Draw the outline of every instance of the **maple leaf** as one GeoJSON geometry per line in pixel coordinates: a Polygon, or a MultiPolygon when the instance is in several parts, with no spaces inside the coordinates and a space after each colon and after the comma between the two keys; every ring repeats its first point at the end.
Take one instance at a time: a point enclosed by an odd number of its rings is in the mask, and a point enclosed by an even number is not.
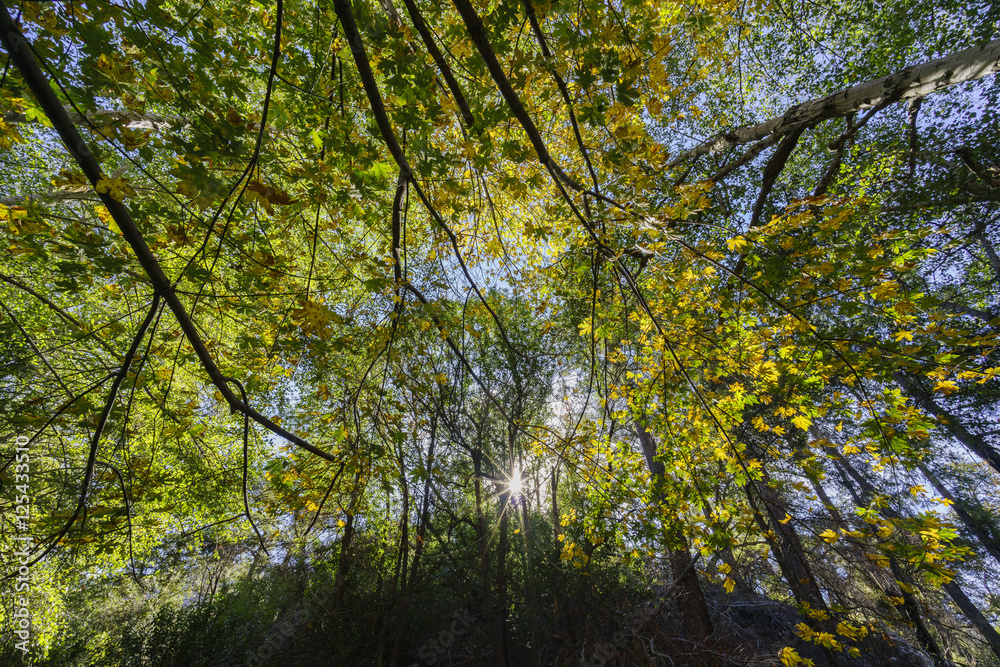
{"type": "Polygon", "coordinates": [[[803,415],[799,415],[791,419],[793,425],[803,430],[807,430],[812,424],[811,420],[807,417],[803,415]]]}
{"type": "Polygon", "coordinates": [[[785,646],[779,653],[779,657],[785,667],[794,667],[798,665],[812,666],[814,663],[811,659],[803,658],[799,655],[795,649],[785,646]]]}
{"type": "Polygon", "coordinates": [[[81,172],[68,169],[62,169],[56,177],[51,180],[51,182],[57,190],[65,192],[87,192],[90,188],[90,184],[85,175],[81,172]]]}
{"type": "Polygon", "coordinates": [[[293,320],[300,324],[304,332],[317,334],[326,332],[330,324],[339,324],[344,322],[344,318],[324,305],[310,299],[305,301],[302,307],[292,312],[293,320]]]}
{"type": "Polygon", "coordinates": [[[100,220],[108,226],[108,228],[120,236],[123,234],[117,223],[106,207],[102,205],[94,207],[94,210],[100,220]]]}
{"type": "Polygon", "coordinates": [[[106,176],[102,175],[95,186],[98,193],[105,194],[120,202],[127,197],[135,196],[136,192],[125,179],[110,179],[106,176]]]}
{"type": "Polygon", "coordinates": [[[267,185],[255,180],[253,180],[248,183],[246,190],[248,194],[246,199],[250,202],[258,200],[269,214],[273,214],[273,210],[272,205],[291,205],[293,201],[287,192],[267,185]]]}
{"type": "Polygon", "coordinates": [[[934,391],[942,392],[947,395],[955,392],[959,390],[958,385],[954,381],[948,380],[944,380],[936,383],[933,388],[934,391]]]}

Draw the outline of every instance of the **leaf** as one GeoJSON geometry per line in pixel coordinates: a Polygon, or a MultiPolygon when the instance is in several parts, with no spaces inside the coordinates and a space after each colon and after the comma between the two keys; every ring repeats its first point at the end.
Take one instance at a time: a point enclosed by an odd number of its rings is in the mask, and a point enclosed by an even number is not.
{"type": "Polygon", "coordinates": [[[803,415],[799,415],[791,419],[793,425],[800,429],[804,430],[808,430],[812,423],[810,419],[803,415]]]}
{"type": "Polygon", "coordinates": [[[51,182],[56,189],[65,192],[71,192],[76,193],[89,191],[91,187],[90,183],[82,172],[66,169],[62,169],[58,174],[51,182]]]}
{"type": "Polygon", "coordinates": [[[105,194],[121,203],[127,197],[135,196],[136,192],[125,179],[110,179],[103,174],[95,186],[98,193],[105,194]]]}
{"type": "Polygon", "coordinates": [[[124,235],[123,234],[117,223],[111,214],[104,205],[94,207],[95,212],[98,216],[99,219],[107,225],[109,229],[120,236],[124,235]]]}
{"type": "Polygon", "coordinates": [[[273,210],[272,205],[280,205],[284,206],[291,205],[293,201],[287,192],[265,184],[255,180],[250,180],[246,188],[248,202],[259,201],[264,207],[269,214],[273,214],[273,210]]]}
{"type": "Polygon", "coordinates": [[[809,667],[813,667],[814,663],[811,659],[803,658],[799,655],[795,649],[786,646],[782,648],[779,654],[782,664],[786,667],[795,667],[798,665],[803,665],[809,667]]]}
{"type": "Polygon", "coordinates": [[[959,389],[958,385],[953,381],[949,380],[938,381],[934,386],[933,390],[947,395],[958,391],[959,389]]]}
{"type": "Polygon", "coordinates": [[[303,303],[302,307],[292,312],[293,320],[300,324],[303,330],[309,333],[325,333],[331,324],[344,322],[344,318],[334,312],[324,305],[309,299],[303,303]]]}

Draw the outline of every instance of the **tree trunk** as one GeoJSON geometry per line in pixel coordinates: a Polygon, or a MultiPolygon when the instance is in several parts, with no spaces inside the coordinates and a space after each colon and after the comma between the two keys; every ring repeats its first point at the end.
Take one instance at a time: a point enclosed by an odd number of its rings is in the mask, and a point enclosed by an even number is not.
{"type": "Polygon", "coordinates": [[[889,560],[892,573],[900,587],[899,593],[904,601],[903,607],[906,614],[914,628],[919,643],[931,656],[935,664],[943,667],[947,662],[939,645],[924,623],[919,610],[919,605],[913,593],[914,587],[914,582],[911,576],[900,565],[898,559],[894,556],[890,556],[889,560]]]}
{"type": "Polygon", "coordinates": [[[778,494],[766,484],[767,477],[761,481],[757,481],[747,484],[744,488],[760,528],[766,534],[773,533],[774,537],[768,539],[773,554],[798,603],[816,610],[827,610],[827,604],[809,566],[801,541],[778,494]]]}
{"type": "Polygon", "coordinates": [[[1000,256],[997,252],[990,239],[984,230],[980,235],[980,241],[987,256],[994,274],[994,281],[1000,288],[1000,256]]]}
{"type": "Polygon", "coordinates": [[[527,504],[528,500],[526,495],[522,495],[519,503],[521,511],[522,527],[521,531],[524,551],[524,584],[529,614],[531,645],[535,647],[539,646],[537,632],[542,616],[538,607],[538,603],[534,575],[533,558],[534,544],[527,504]]]}
{"type": "Polygon", "coordinates": [[[917,467],[942,497],[952,503],[951,508],[981,543],[990,555],[1000,564],[1000,545],[994,537],[992,527],[982,520],[971,515],[967,509],[965,502],[954,497],[942,483],[922,462],[918,462],[917,467]]]}
{"type": "MultiPolygon", "coordinates": [[[[669,551],[669,560],[671,573],[678,586],[678,601],[682,624],[681,630],[685,634],[703,641],[711,635],[714,630],[696,568],[691,566],[693,560],[685,535],[674,525],[664,525],[669,551]]],[[[655,494],[661,504],[666,502],[663,490],[665,479],[665,468],[663,463],[656,459],[656,445],[651,435],[644,425],[636,422],[635,428],[647,462],[648,467],[652,475],[655,494]]]]}
{"type": "Polygon", "coordinates": [[[561,519],[558,502],[559,463],[558,459],[551,473],[551,506],[553,533],[553,568],[556,579],[556,585],[553,590],[553,628],[559,628],[559,592],[562,587],[562,572],[560,567],[561,559],[561,550],[558,538],[561,526],[561,519]]]}
{"type": "Polygon", "coordinates": [[[349,572],[351,565],[350,549],[354,533],[354,511],[355,499],[354,498],[348,511],[341,543],[341,547],[337,565],[332,600],[334,614],[337,619],[336,631],[339,642],[342,646],[344,641],[343,632],[342,614],[344,606],[343,596],[346,585],[346,578],[349,572]]]}
{"type": "MultiPolygon", "coordinates": [[[[891,570],[900,589],[899,595],[904,601],[903,607],[907,617],[914,628],[918,641],[931,657],[936,665],[942,665],[947,664],[946,656],[924,622],[919,609],[919,604],[912,592],[915,587],[915,583],[910,574],[901,567],[896,555],[889,555],[889,561],[891,570]]],[[[864,494],[875,495],[876,491],[872,484],[861,475],[845,458],[835,461],[842,472],[846,472],[856,482],[864,494]]],[[[898,513],[888,507],[883,507],[878,511],[885,517],[891,519],[900,519],[898,513]]],[[[861,499],[857,497],[845,476],[844,481],[860,506],[861,499]]]]}
{"type": "MultiPolygon", "coordinates": [[[[752,598],[754,594],[752,589],[746,581],[737,563],[731,545],[720,549],[718,554],[721,559],[730,569],[728,576],[734,581],[734,590],[738,596],[748,599],[752,598]]],[[[714,529],[719,527],[712,519],[712,510],[709,504],[705,503],[704,512],[707,521],[714,529]]]]}
{"type": "Polygon", "coordinates": [[[509,614],[509,604],[507,598],[507,578],[506,559],[508,548],[508,529],[510,506],[510,492],[506,491],[500,495],[499,501],[500,513],[499,540],[497,558],[496,584],[498,601],[498,626],[502,652],[502,664],[506,667],[511,666],[511,644],[509,614]]]}
{"type": "Polygon", "coordinates": [[[433,465],[437,423],[436,415],[432,415],[430,422],[430,440],[426,468],[426,476],[424,485],[421,512],[416,537],[412,562],[409,568],[409,575],[406,579],[404,594],[399,606],[393,643],[389,663],[393,667],[398,664],[399,655],[402,639],[411,602],[424,542],[424,537],[429,519],[429,500],[431,480],[431,470],[433,465]]]}
{"type": "Polygon", "coordinates": [[[959,608],[969,619],[973,625],[983,636],[995,655],[1000,659],[1000,635],[984,615],[966,595],[961,587],[953,581],[942,585],[944,589],[948,592],[959,608]]]}
{"type": "MultiPolygon", "coordinates": [[[[840,512],[832,502],[819,479],[810,477],[813,487],[837,528],[845,532],[851,530],[850,526],[840,512]]],[[[900,593],[892,578],[881,568],[876,567],[866,568],[866,572],[870,575],[872,584],[886,596],[900,597],[900,593]]],[[[856,537],[848,533],[845,538],[852,548],[860,557],[862,563],[869,563],[865,555],[868,551],[863,543],[856,537]]],[[[859,506],[861,504],[860,499],[854,491],[853,486],[847,489],[859,506]]]]}
{"type": "MultiPolygon", "coordinates": [[[[477,518],[476,525],[477,541],[479,545],[479,572],[485,615],[488,620],[493,616],[492,594],[489,573],[489,539],[482,504],[482,453],[478,450],[473,450],[474,475],[474,483],[477,518]]],[[[503,667],[503,641],[495,624],[489,624],[495,627],[491,634],[494,646],[495,660],[496,664],[503,667]]]]}
{"type": "Polygon", "coordinates": [[[916,380],[909,377],[901,371],[896,371],[893,376],[902,389],[926,412],[936,418],[949,433],[971,451],[988,463],[995,470],[1000,473],[1000,453],[985,441],[983,437],[966,429],[959,419],[935,401],[932,395],[921,387],[916,380]]]}

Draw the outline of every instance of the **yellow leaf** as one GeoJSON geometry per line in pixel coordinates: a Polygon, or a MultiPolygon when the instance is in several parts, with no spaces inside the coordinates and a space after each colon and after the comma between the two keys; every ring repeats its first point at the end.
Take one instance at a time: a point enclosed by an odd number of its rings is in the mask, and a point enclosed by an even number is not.
{"type": "Polygon", "coordinates": [[[830,529],[825,530],[819,535],[829,544],[833,544],[839,539],[839,535],[835,532],[830,529]]]}
{"type": "Polygon", "coordinates": [[[731,578],[727,578],[724,583],[724,587],[727,593],[732,593],[734,589],[735,585],[735,581],[731,578]]]}
{"type": "Polygon", "coordinates": [[[110,230],[121,236],[123,234],[113,217],[105,206],[96,206],[94,209],[100,220],[107,225],[110,230]]]}
{"type": "Polygon", "coordinates": [[[813,667],[814,663],[811,659],[803,658],[792,648],[785,646],[779,653],[779,657],[785,667],[795,667],[798,665],[803,665],[809,667],[813,667]]]}
{"type": "Polygon", "coordinates": [[[792,516],[790,515],[786,512],[785,518],[779,521],[782,525],[784,525],[788,523],[792,520],[792,516]]]}
{"type": "Polygon", "coordinates": [[[793,425],[803,430],[808,430],[812,423],[806,416],[802,415],[798,415],[791,420],[793,425]]]}
{"type": "Polygon", "coordinates": [[[747,243],[746,239],[741,236],[727,240],[726,244],[730,251],[741,250],[743,246],[747,243]]]}
{"type": "Polygon", "coordinates": [[[103,174],[96,184],[96,189],[98,193],[106,194],[117,201],[122,201],[127,197],[134,196],[135,192],[125,179],[110,179],[103,174]]]}
{"type": "Polygon", "coordinates": [[[889,567],[890,562],[888,557],[882,554],[878,554],[866,553],[865,555],[866,559],[880,567],[885,568],[889,567]]]}
{"type": "Polygon", "coordinates": [[[948,380],[944,380],[936,383],[934,387],[934,391],[939,391],[943,393],[948,394],[958,391],[959,387],[954,381],[948,380]]]}

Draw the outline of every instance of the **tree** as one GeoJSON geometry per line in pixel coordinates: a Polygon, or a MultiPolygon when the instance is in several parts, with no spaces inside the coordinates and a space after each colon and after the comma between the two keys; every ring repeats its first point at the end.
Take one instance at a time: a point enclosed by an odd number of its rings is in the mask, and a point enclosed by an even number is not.
{"type": "MultiPolygon", "coordinates": [[[[996,200],[997,9],[988,3],[801,4],[589,2],[423,3],[279,0],[275,3],[0,4],[0,36],[7,59],[0,87],[0,140],[8,246],[0,258],[0,330],[4,331],[2,432],[31,441],[32,521],[5,525],[4,544],[31,535],[30,567],[112,572],[158,591],[193,534],[229,560],[211,570],[210,581],[327,564],[340,661],[407,659],[437,590],[475,610],[486,628],[470,656],[510,665],[541,655],[557,661],[586,648],[612,659],[631,647],[564,627],[615,585],[638,598],[637,572],[659,596],[638,627],[646,633],[661,613],[675,614],[706,665],[731,648],[718,632],[719,596],[767,596],[797,607],[799,641],[780,650],[784,664],[837,662],[873,648],[875,630],[913,629],[916,645],[939,662],[997,646],[990,598],[967,582],[990,575],[976,552],[995,555],[996,431],[999,320],[996,200]],[[953,631],[960,613],[975,627],[967,636],[953,631]],[[931,611],[943,590],[956,606],[931,611]]],[[[29,490],[12,455],[2,472],[5,507],[29,490]]],[[[43,653],[58,643],[46,629],[32,640],[43,653]]],[[[222,599],[215,584],[197,589],[208,605],[222,599]]],[[[45,593],[65,600],[65,584],[47,579],[45,593]]]]}

